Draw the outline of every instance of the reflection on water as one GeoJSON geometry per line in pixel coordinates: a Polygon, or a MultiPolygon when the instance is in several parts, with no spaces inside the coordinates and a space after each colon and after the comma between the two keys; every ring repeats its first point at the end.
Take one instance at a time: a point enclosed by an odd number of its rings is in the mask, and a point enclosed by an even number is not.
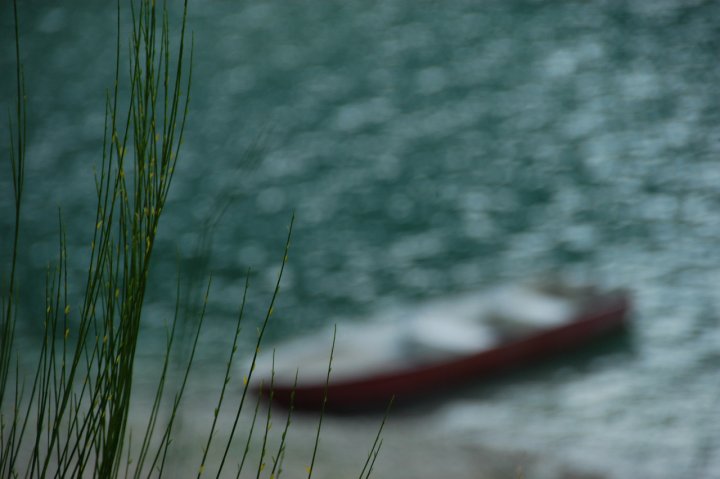
{"type": "MultiPolygon", "coordinates": [[[[290,261],[270,339],[280,339],[348,317],[361,318],[392,308],[550,270],[562,270],[572,277],[631,288],[635,301],[635,356],[611,356],[580,370],[564,370],[449,403],[421,418],[434,434],[387,447],[400,460],[403,447],[428,447],[455,436],[454,449],[500,447],[569,462],[614,477],[720,477],[720,444],[718,354],[720,343],[718,280],[720,221],[718,106],[718,4],[711,2],[464,2],[436,4],[405,1],[294,3],[250,0],[242,3],[221,1],[191,7],[197,54],[190,125],[161,235],[148,304],[148,330],[161,332],[174,304],[176,253],[198,277],[205,258],[194,249],[195,231],[230,199],[230,205],[214,236],[209,269],[215,272],[207,344],[223,340],[237,310],[247,267],[253,268],[250,318],[260,318],[281,258],[284,230],[293,209],[298,214],[290,261]],[[244,154],[256,144],[251,160],[244,154]]],[[[71,258],[84,258],[92,225],[93,165],[99,157],[105,89],[112,84],[114,9],[90,2],[85,5],[25,5],[23,31],[30,118],[22,280],[26,318],[20,329],[29,336],[37,326],[32,320],[46,265],[56,250],[56,206],[64,208],[71,258]]],[[[10,71],[12,57],[10,16],[0,17],[0,71],[10,71]]],[[[10,230],[8,174],[0,174],[0,244],[10,230]]],[[[13,79],[0,74],[0,111],[8,111],[13,79]]],[[[389,462],[379,464],[376,477],[389,477],[393,468],[389,462]]],[[[221,348],[212,346],[203,360],[216,360],[221,348]]],[[[413,424],[404,430],[418,433],[427,429],[413,424]]],[[[81,278],[82,260],[71,273],[81,278]]]]}

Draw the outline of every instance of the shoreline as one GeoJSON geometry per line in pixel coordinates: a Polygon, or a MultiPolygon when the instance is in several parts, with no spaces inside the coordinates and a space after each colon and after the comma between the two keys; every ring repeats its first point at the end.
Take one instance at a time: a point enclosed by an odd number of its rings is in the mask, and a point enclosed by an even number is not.
{"type": "MultiPolygon", "coordinates": [[[[421,412],[404,411],[390,414],[381,437],[383,444],[370,477],[377,479],[427,479],[446,477],[461,479],[531,478],[544,479],[610,479],[604,472],[582,470],[533,452],[503,449],[465,437],[460,433],[443,426],[443,407],[421,412]]],[[[323,420],[313,477],[317,479],[342,479],[359,477],[382,420],[382,413],[357,417],[326,415],[323,420]]],[[[184,398],[165,470],[168,477],[188,476],[188,471],[199,467],[203,448],[207,439],[219,390],[218,386],[202,387],[200,383],[221,384],[206,376],[190,386],[184,398]]],[[[284,477],[307,477],[320,415],[295,412],[286,439],[286,448],[282,467],[284,477]]],[[[218,424],[204,471],[205,476],[215,476],[235,414],[234,408],[239,400],[239,386],[230,383],[226,392],[226,401],[218,416],[218,424]]],[[[237,430],[222,475],[234,477],[245,447],[245,439],[251,425],[257,397],[249,395],[239,420],[237,430]]],[[[241,477],[255,477],[263,444],[262,434],[267,420],[267,403],[261,403],[253,437],[241,477]]],[[[276,406],[271,411],[271,429],[267,439],[264,476],[269,476],[286,421],[287,410],[276,406]]],[[[146,401],[136,401],[137,412],[130,420],[134,429],[142,427],[148,411],[146,401]]]]}

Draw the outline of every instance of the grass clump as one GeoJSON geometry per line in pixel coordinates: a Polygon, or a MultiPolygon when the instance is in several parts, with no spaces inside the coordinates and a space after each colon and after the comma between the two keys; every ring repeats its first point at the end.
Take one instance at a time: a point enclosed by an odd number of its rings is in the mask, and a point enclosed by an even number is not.
{"type": "MultiPolygon", "coordinates": [[[[122,66],[121,13],[118,1],[115,76],[113,88],[107,93],[102,157],[95,182],[97,205],[82,300],[76,303],[69,298],[68,262],[64,226],[60,215],[57,264],[47,271],[44,312],[44,331],[34,376],[27,381],[21,377],[19,362],[13,355],[14,328],[17,317],[17,274],[25,164],[27,113],[21,57],[17,0],[12,4],[15,22],[17,103],[10,125],[10,165],[14,197],[14,222],[9,271],[3,284],[0,323],[0,433],[0,477],[161,477],[164,473],[178,413],[198,346],[211,284],[209,280],[179,385],[168,402],[166,388],[180,308],[179,286],[174,320],[169,328],[160,373],[146,426],[134,451],[128,424],[131,413],[134,370],[144,302],[155,241],[178,160],[187,118],[192,74],[193,45],[186,31],[188,0],[183,5],[177,50],[172,52],[168,11],[149,0],[130,1],[132,24],[129,45],[127,94],[120,87],[122,66]]],[[[197,471],[198,478],[205,474],[220,411],[226,403],[230,372],[236,353],[248,287],[246,283],[223,383],[197,471]]],[[[282,436],[270,468],[264,467],[272,412],[268,407],[256,476],[280,477],[292,409],[288,412],[282,436]]],[[[229,436],[224,439],[222,459],[211,467],[218,478],[223,474],[255,367],[255,355],[248,370],[229,436]]],[[[256,356],[273,309],[287,256],[292,226],[291,222],[276,286],[257,339],[256,356]]],[[[259,410],[259,398],[236,476],[240,476],[247,456],[259,410]]],[[[378,439],[370,452],[377,456],[378,439]]],[[[314,464],[320,424],[312,458],[314,464]]],[[[368,472],[367,462],[360,477],[368,472]]]]}

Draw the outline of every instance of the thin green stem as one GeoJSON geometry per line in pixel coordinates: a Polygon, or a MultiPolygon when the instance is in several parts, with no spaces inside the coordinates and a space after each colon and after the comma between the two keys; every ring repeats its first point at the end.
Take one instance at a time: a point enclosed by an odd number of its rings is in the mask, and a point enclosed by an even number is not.
{"type": "Polygon", "coordinates": [[[280,286],[284,270],[287,262],[295,216],[293,213],[288,229],[288,234],[286,239],[283,257],[271,300],[262,324],[260,328],[249,370],[247,374],[240,402],[236,410],[236,414],[233,423],[228,441],[219,466],[219,470],[223,468],[239,421],[239,417],[244,405],[244,404],[255,367],[262,342],[269,321],[274,311],[274,306],[280,290],[280,286]]]}
{"type": "MultiPolygon", "coordinates": [[[[227,386],[230,381],[230,374],[233,364],[233,360],[238,348],[238,340],[241,330],[241,326],[245,308],[248,288],[249,286],[249,270],[246,277],[241,304],[236,323],[236,327],[231,350],[227,365],[223,383],[217,405],[214,410],[213,420],[206,444],[203,450],[200,469],[198,473],[199,478],[204,469],[214,435],[219,414],[221,410],[227,386]]],[[[217,474],[219,478],[222,469],[219,469],[217,474]]]]}
{"type": "Polygon", "coordinates": [[[312,455],[311,462],[308,468],[308,479],[311,479],[313,473],[319,442],[321,429],[328,397],[328,392],[330,379],[330,375],[332,370],[332,362],[333,358],[336,339],[337,327],[335,324],[333,332],[333,339],[330,354],[328,365],[325,387],[319,420],[312,455]]]}

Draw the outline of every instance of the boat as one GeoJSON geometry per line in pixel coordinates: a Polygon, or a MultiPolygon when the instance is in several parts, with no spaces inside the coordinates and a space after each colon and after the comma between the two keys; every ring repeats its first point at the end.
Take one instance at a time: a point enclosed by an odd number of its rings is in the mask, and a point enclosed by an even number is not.
{"type": "Polygon", "coordinates": [[[253,389],[267,397],[272,383],[272,402],[301,410],[320,410],[326,397],[326,411],[353,413],[386,407],[391,400],[406,402],[453,390],[464,383],[495,377],[510,370],[580,348],[626,326],[630,304],[629,294],[624,290],[602,291],[592,286],[573,286],[557,281],[536,281],[528,283],[494,288],[484,293],[474,293],[434,302],[414,310],[405,310],[370,321],[341,323],[335,327],[336,338],[330,330],[275,346],[271,358],[266,352],[259,362],[253,389]],[[334,337],[331,372],[328,379],[328,365],[334,337]]]}

